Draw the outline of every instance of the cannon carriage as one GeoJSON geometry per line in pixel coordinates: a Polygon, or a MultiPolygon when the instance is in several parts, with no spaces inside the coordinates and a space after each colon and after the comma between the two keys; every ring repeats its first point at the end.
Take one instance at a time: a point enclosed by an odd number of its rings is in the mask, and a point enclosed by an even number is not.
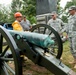
{"type": "Polygon", "coordinates": [[[21,56],[24,55],[34,62],[34,63],[39,65],[42,66],[43,66],[49,70],[56,75],[72,75],[74,73],[71,69],[66,66],[60,61],[60,57],[61,57],[63,51],[63,47],[61,39],[58,33],[53,29],[49,26],[44,24],[38,24],[40,25],[33,26],[33,27],[30,31],[32,32],[19,32],[12,30],[8,30],[4,28],[1,25],[0,28],[0,50],[1,48],[0,55],[0,75],[23,75],[22,67],[21,56]],[[45,43],[47,37],[49,37],[48,41],[45,43]],[[10,60],[12,62],[13,66],[10,64],[9,65],[10,60]],[[3,45],[4,42],[8,43],[5,45],[3,45]],[[40,29],[44,28],[43,29],[43,30],[40,29]],[[26,35],[29,34],[31,35],[26,35]],[[37,37],[38,35],[38,39],[37,37]]]}

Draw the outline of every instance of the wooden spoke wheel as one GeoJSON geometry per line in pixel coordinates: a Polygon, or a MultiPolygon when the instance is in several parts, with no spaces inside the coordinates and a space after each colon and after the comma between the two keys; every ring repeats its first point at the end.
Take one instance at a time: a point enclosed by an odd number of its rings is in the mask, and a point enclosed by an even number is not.
{"type": "Polygon", "coordinates": [[[22,75],[22,68],[21,61],[20,57],[19,50],[14,40],[8,31],[4,28],[0,26],[0,75],[22,75]],[[3,46],[4,41],[5,42],[7,42],[7,45],[3,46]]]}
{"type": "Polygon", "coordinates": [[[58,33],[51,27],[45,24],[40,24],[33,26],[31,30],[29,31],[38,33],[42,34],[46,34],[50,36],[55,42],[54,45],[53,45],[48,48],[49,52],[57,58],[60,59],[60,58],[62,54],[63,48],[62,41],[58,33]]]}

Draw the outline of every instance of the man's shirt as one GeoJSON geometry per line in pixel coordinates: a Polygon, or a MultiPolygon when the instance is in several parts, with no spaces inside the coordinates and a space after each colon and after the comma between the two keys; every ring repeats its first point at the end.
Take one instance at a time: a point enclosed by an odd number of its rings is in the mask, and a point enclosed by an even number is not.
{"type": "Polygon", "coordinates": [[[16,21],[12,23],[13,29],[13,30],[22,31],[23,31],[23,29],[19,22],[16,20],[16,21]]]}
{"type": "Polygon", "coordinates": [[[31,24],[30,24],[29,20],[24,21],[23,19],[21,22],[22,23],[20,23],[23,28],[24,31],[26,31],[30,29],[31,24]]]}
{"type": "Polygon", "coordinates": [[[55,20],[51,19],[48,21],[48,25],[49,25],[59,33],[60,33],[61,29],[62,29],[63,21],[60,19],[56,18],[55,20]]]}

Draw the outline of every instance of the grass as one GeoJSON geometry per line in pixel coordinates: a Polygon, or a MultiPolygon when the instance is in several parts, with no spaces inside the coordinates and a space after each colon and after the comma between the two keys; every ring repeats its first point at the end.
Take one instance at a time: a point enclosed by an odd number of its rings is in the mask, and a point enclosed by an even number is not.
{"type": "MultiPolygon", "coordinates": [[[[65,41],[67,42],[63,43],[63,51],[62,58],[62,62],[74,71],[76,72],[76,69],[72,68],[75,66],[68,63],[74,60],[72,55],[70,51],[70,45],[69,41],[65,41]]],[[[66,33],[63,33],[64,36],[66,36],[66,33]]]]}
{"type": "Polygon", "coordinates": [[[70,46],[68,41],[64,43],[63,46],[63,50],[62,59],[63,57],[62,62],[74,71],[76,72],[76,69],[72,68],[75,66],[71,64],[68,63],[74,60],[72,55],[70,51],[70,46]]]}

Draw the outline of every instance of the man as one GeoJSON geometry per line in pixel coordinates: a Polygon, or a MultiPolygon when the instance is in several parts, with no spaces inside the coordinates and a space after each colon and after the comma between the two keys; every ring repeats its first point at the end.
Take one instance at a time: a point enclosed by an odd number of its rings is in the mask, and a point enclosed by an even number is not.
{"type": "Polygon", "coordinates": [[[49,20],[47,24],[49,25],[54,29],[60,34],[61,34],[62,25],[64,25],[63,21],[61,19],[57,18],[57,14],[54,10],[51,15],[52,17],[53,18],[49,20]]]}
{"type": "Polygon", "coordinates": [[[20,23],[23,28],[24,31],[28,31],[32,28],[31,24],[29,20],[27,20],[25,16],[23,16],[23,20],[20,22],[22,23],[20,23]]]}
{"type": "Polygon", "coordinates": [[[62,34],[62,29],[64,25],[63,21],[61,19],[57,18],[57,14],[56,11],[53,11],[51,15],[52,17],[48,22],[47,24],[51,26],[53,29],[59,33],[63,42],[65,42],[67,39],[68,38],[64,36],[64,38],[62,34]]]}
{"type": "Polygon", "coordinates": [[[68,35],[70,43],[71,48],[70,46],[71,49],[70,49],[73,56],[74,60],[75,61],[71,62],[68,63],[75,64],[74,68],[76,68],[76,6],[71,6],[69,9],[70,17],[68,19],[68,25],[66,29],[68,31],[68,35]]]}
{"type": "Polygon", "coordinates": [[[17,12],[14,14],[15,20],[16,18],[15,22],[12,23],[13,29],[13,30],[22,31],[23,31],[23,29],[21,25],[20,24],[20,23],[22,19],[22,14],[19,12],[17,12]]]}

